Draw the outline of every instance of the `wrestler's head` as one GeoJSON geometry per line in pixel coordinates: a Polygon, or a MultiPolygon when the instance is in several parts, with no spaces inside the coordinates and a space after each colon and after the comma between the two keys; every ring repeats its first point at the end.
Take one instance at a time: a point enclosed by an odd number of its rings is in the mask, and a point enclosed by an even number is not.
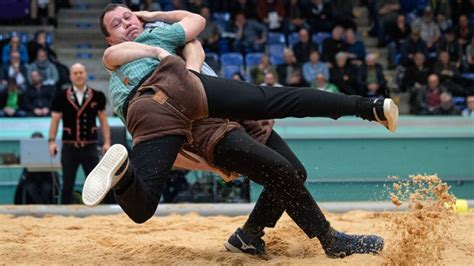
{"type": "Polygon", "coordinates": [[[100,26],[102,33],[106,36],[106,40],[109,45],[115,45],[127,41],[133,41],[139,34],[143,32],[143,24],[139,19],[127,6],[118,4],[109,4],[103,11],[100,18],[100,26]]]}

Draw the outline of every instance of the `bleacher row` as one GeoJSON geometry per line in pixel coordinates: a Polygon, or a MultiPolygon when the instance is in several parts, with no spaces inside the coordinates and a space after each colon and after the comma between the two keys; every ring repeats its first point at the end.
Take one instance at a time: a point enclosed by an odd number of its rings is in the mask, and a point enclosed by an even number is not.
{"type": "MultiPolygon", "coordinates": [[[[9,31],[7,32],[0,32],[0,41],[5,41],[9,39],[14,35],[18,36],[22,44],[26,44],[30,41],[34,39],[34,34],[29,33],[25,32],[9,31]]],[[[52,45],[54,41],[54,32],[50,31],[51,32],[46,32],[46,42],[48,45],[52,45]]]]}
{"type": "MultiPolygon", "coordinates": [[[[206,54],[207,61],[212,60],[220,63],[221,75],[227,78],[231,78],[234,73],[239,72],[248,78],[248,75],[251,68],[258,65],[265,54],[269,56],[272,65],[279,65],[284,63],[284,49],[287,47],[292,47],[298,40],[298,33],[296,32],[286,35],[284,33],[276,32],[269,32],[267,36],[266,49],[266,53],[260,52],[256,52],[248,53],[244,55],[237,52],[223,52],[220,54],[208,52],[206,54]]],[[[323,41],[331,36],[331,33],[325,32],[312,34],[312,42],[318,45],[320,52],[323,52],[321,50],[323,41]]],[[[221,51],[229,51],[223,46],[221,46],[221,51]]]]}

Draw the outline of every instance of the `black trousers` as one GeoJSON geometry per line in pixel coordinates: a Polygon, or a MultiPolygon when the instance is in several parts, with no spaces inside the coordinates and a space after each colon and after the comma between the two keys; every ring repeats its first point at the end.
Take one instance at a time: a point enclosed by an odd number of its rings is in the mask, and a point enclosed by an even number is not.
{"type": "Polygon", "coordinates": [[[307,175],[305,170],[301,163],[287,145],[276,132],[273,131],[265,146],[256,141],[239,128],[230,132],[216,145],[214,155],[216,165],[230,171],[235,171],[264,186],[263,190],[252,211],[247,222],[258,227],[274,227],[285,210],[300,228],[311,238],[315,237],[328,231],[330,225],[309,192],[304,185],[307,175]]]}
{"type": "Polygon", "coordinates": [[[206,92],[209,110],[209,117],[228,118],[232,120],[255,120],[294,117],[327,117],[336,119],[342,116],[355,115],[359,115],[362,110],[358,110],[358,102],[362,97],[353,95],[349,96],[343,94],[326,92],[310,88],[284,87],[273,87],[261,86],[245,82],[200,74],[193,71],[193,73],[199,77],[202,82],[206,92]]]}
{"type": "MultiPolygon", "coordinates": [[[[217,145],[222,148],[215,149],[224,154],[228,149],[232,155],[225,155],[218,161],[222,166],[243,174],[264,185],[264,201],[259,200],[256,211],[252,212],[250,219],[265,226],[274,226],[284,209],[310,238],[324,232],[329,226],[315,202],[300,180],[294,166],[281,154],[253,140],[241,130],[234,130],[217,145]],[[225,160],[226,156],[245,157],[248,151],[256,151],[252,154],[254,161],[240,161],[225,160]],[[272,219],[262,219],[264,209],[273,209],[272,219]],[[248,163],[254,166],[249,168],[248,163]]],[[[364,110],[359,110],[361,97],[330,93],[313,89],[285,87],[267,87],[195,73],[202,81],[206,91],[210,117],[228,118],[232,120],[253,120],[289,117],[328,117],[336,119],[345,115],[360,115],[364,110]]],[[[128,173],[115,190],[116,200],[131,219],[138,223],[142,223],[152,217],[157,207],[169,172],[184,141],[184,136],[168,136],[137,144],[132,150],[130,167],[128,173]]]]}
{"type": "Polygon", "coordinates": [[[63,173],[63,182],[61,196],[61,204],[73,204],[73,191],[75,183],[77,171],[80,164],[81,165],[86,176],[92,171],[99,161],[97,146],[96,144],[88,144],[83,147],[73,145],[75,144],[64,143],[61,150],[61,162],[63,173]]]}

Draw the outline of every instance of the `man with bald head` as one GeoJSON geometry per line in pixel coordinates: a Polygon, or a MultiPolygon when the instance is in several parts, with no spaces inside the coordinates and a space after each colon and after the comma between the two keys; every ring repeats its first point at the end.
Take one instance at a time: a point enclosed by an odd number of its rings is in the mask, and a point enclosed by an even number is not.
{"type": "Polygon", "coordinates": [[[104,141],[102,151],[105,153],[110,146],[110,132],[105,111],[105,107],[106,99],[105,94],[90,87],[86,84],[87,78],[87,72],[85,67],[79,63],[71,65],[70,72],[70,79],[72,83],[71,87],[58,93],[52,103],[52,118],[50,128],[48,141],[50,154],[54,157],[57,153],[56,138],[59,122],[63,121],[62,138],[61,163],[63,170],[63,182],[61,198],[61,204],[73,204],[73,192],[76,175],[79,165],[82,165],[85,175],[89,174],[99,161],[97,146],[98,139],[97,134],[98,128],[96,124],[96,119],[98,116],[104,141]]]}

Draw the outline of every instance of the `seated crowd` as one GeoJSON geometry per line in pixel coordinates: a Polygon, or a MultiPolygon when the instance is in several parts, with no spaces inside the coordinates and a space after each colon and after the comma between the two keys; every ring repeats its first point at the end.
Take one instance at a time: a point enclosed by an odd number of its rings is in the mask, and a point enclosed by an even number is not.
{"type": "Polygon", "coordinates": [[[63,85],[68,83],[68,68],[58,62],[56,54],[46,40],[47,32],[43,31],[38,31],[33,39],[26,43],[21,42],[19,33],[13,32],[10,35],[0,46],[1,55],[0,76],[0,117],[23,117],[27,116],[36,117],[42,117],[50,115],[51,104],[57,90],[62,89],[63,85]]]}

